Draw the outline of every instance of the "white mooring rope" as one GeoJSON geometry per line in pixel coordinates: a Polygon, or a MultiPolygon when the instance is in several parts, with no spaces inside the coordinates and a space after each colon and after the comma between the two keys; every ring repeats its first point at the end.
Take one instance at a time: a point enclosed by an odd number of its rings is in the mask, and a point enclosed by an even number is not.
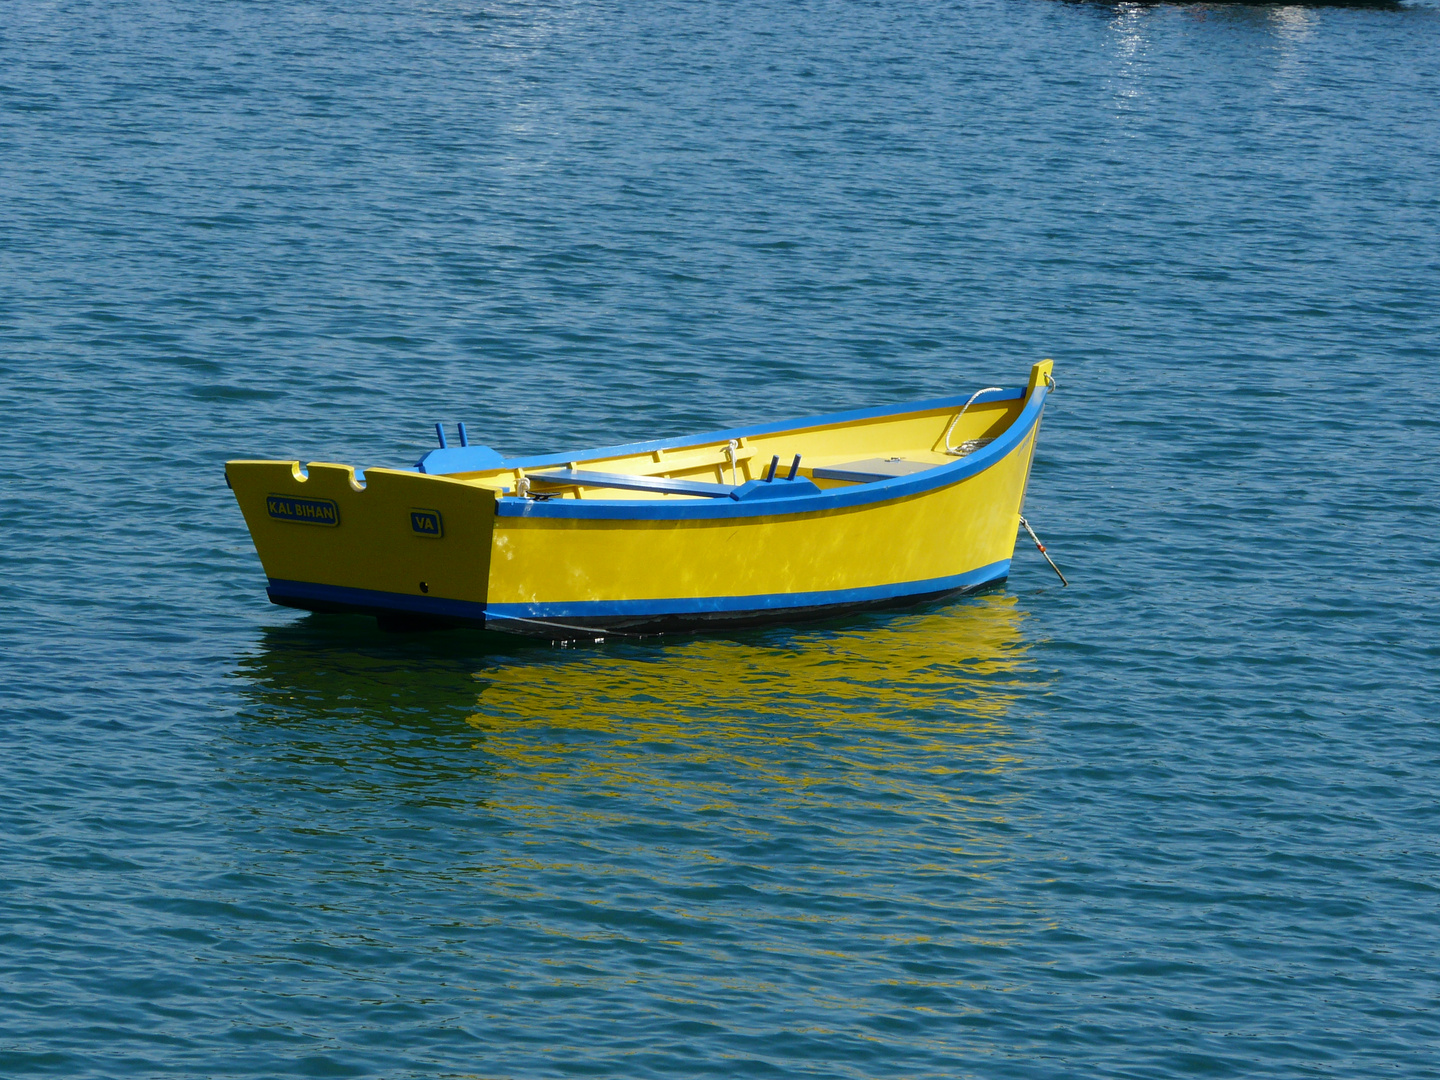
{"type": "Polygon", "coordinates": [[[1034,542],[1039,551],[1059,577],[1063,586],[1068,586],[1068,581],[1053,560],[1048,554],[1047,550],[1023,515],[1020,515],[1019,521],[1034,542]]]}
{"type": "Polygon", "coordinates": [[[952,456],[964,456],[980,446],[994,440],[967,440],[958,447],[951,447],[950,442],[950,436],[959,420],[980,395],[988,392],[1004,390],[999,387],[989,387],[976,391],[951,421],[944,434],[944,440],[945,452],[952,456]]]}

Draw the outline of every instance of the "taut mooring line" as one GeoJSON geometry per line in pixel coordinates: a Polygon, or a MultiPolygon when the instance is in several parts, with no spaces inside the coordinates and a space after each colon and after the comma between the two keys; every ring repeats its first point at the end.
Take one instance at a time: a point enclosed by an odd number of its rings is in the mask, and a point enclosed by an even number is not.
{"type": "Polygon", "coordinates": [[[1068,587],[1068,581],[1048,553],[1045,547],[1025,517],[1021,514],[1019,521],[1031,538],[1040,552],[1060,579],[1063,586],[1068,587]]]}

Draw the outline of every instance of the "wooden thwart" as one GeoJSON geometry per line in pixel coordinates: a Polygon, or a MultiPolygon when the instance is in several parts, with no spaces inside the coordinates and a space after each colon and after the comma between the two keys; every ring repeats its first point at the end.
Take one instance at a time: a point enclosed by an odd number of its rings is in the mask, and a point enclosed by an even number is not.
{"type": "Polygon", "coordinates": [[[866,483],[906,476],[936,467],[934,463],[918,462],[895,458],[887,459],[874,458],[831,466],[816,467],[812,471],[814,478],[845,481],[856,483],[866,483]]]}

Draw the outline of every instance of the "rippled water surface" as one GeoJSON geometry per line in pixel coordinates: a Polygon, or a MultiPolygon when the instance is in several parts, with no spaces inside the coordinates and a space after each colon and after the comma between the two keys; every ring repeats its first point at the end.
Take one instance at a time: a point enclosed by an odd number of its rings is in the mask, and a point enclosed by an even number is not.
{"type": "Polygon", "coordinates": [[[0,711],[0,1073],[7,1077],[1304,1077],[1440,1077],[1440,765],[1436,361],[1440,348],[1440,8],[1113,5],[1050,2],[634,4],[405,0],[208,2],[23,0],[0,6],[0,711]],[[746,634],[553,648],[466,632],[385,636],[369,621],[275,609],[220,466],[234,456],[408,464],[446,418],[510,453],[561,449],[1017,383],[1046,355],[1060,378],[1040,442],[1028,512],[1073,583],[1065,590],[1026,546],[1005,589],[931,609],[746,634]]]}

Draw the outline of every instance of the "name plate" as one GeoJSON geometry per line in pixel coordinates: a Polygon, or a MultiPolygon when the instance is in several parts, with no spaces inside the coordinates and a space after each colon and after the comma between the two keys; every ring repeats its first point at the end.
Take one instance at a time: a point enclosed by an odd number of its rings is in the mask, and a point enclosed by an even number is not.
{"type": "Polygon", "coordinates": [[[333,501],[325,499],[304,498],[271,494],[266,497],[267,511],[272,519],[333,527],[339,524],[338,505],[333,501]]]}
{"type": "Polygon", "coordinates": [[[435,538],[443,538],[443,521],[440,512],[436,510],[420,509],[411,509],[410,518],[412,532],[420,536],[435,538]]]}

